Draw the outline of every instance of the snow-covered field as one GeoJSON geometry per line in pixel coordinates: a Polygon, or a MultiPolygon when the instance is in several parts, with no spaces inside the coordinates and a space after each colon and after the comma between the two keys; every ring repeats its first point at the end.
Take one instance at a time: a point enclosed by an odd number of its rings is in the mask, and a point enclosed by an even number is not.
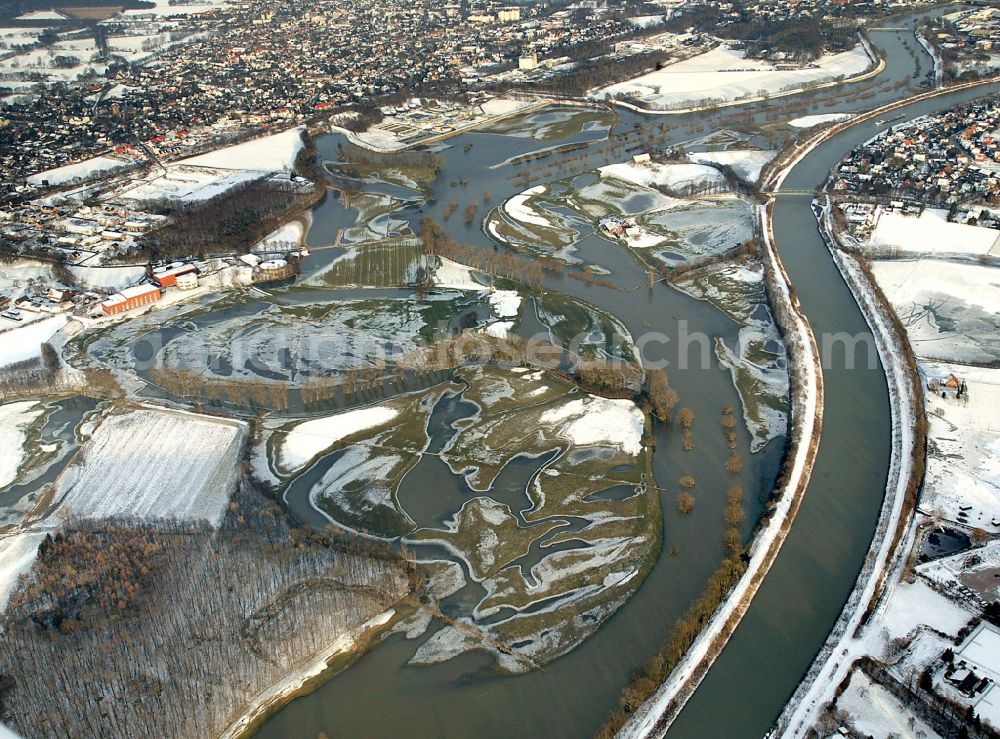
{"type": "Polygon", "coordinates": [[[471,268],[446,258],[438,258],[438,265],[434,273],[433,281],[436,286],[453,289],[475,291],[487,289],[487,285],[477,281],[471,268]]]}
{"type": "Polygon", "coordinates": [[[662,164],[658,163],[640,164],[627,162],[600,167],[601,176],[611,176],[631,183],[649,187],[658,186],[677,191],[682,191],[689,188],[693,190],[712,187],[723,187],[726,179],[718,169],[704,164],[662,164]]]}
{"type": "Polygon", "coordinates": [[[25,401],[0,405],[0,490],[15,481],[24,460],[24,448],[27,437],[26,429],[43,413],[42,405],[35,401],[25,401]]]}
{"type": "Polygon", "coordinates": [[[51,186],[57,186],[69,183],[79,178],[84,179],[99,175],[106,175],[131,165],[134,161],[104,156],[99,156],[35,174],[26,179],[30,184],[37,185],[47,182],[51,186]]]}
{"type": "Polygon", "coordinates": [[[297,157],[304,145],[303,135],[305,127],[296,127],[280,133],[261,137],[232,146],[182,160],[177,164],[225,169],[291,173],[297,157]]]}
{"type": "Polygon", "coordinates": [[[70,271],[79,285],[90,289],[111,290],[115,291],[136,285],[146,279],[146,271],[144,266],[104,267],[69,266],[70,271]]]}
{"type": "Polygon", "coordinates": [[[721,165],[730,167],[737,176],[744,181],[751,184],[756,183],[760,176],[763,167],[775,158],[777,151],[771,150],[748,150],[744,149],[693,153],[688,153],[688,158],[693,162],[698,164],[721,165]]]}
{"type": "Polygon", "coordinates": [[[488,116],[506,116],[531,106],[535,103],[528,101],[522,101],[505,98],[493,98],[482,103],[480,107],[484,114],[488,116]]]}
{"type": "Polygon", "coordinates": [[[861,45],[840,54],[821,56],[814,64],[802,69],[780,70],[766,61],[744,59],[744,52],[721,45],[708,52],[649,73],[628,81],[602,88],[592,93],[592,98],[603,100],[607,95],[625,97],[651,109],[668,110],[712,102],[723,102],[774,94],[816,83],[830,82],[840,75],[848,77],[864,73],[872,63],[861,45]]]}
{"type": "Polygon", "coordinates": [[[220,524],[238,476],[238,457],[246,429],[242,423],[188,413],[149,408],[112,413],[104,419],[81,450],[80,457],[64,471],[56,483],[61,507],[80,518],[136,517],[149,519],[193,521],[204,520],[216,525],[220,524]]]}
{"type": "Polygon", "coordinates": [[[753,237],[753,216],[751,207],[744,201],[739,199],[710,200],[702,199],[695,201],[680,200],[668,207],[647,213],[636,219],[645,230],[665,235],[654,255],[665,264],[672,265],[699,258],[716,256],[739,245],[753,237]]]}
{"type": "Polygon", "coordinates": [[[928,259],[914,260],[878,260],[872,268],[879,284],[906,328],[913,348],[918,357],[950,361],[984,363],[1000,359],[1000,270],[993,267],[928,259]]]}
{"type": "Polygon", "coordinates": [[[158,169],[143,179],[129,181],[113,193],[112,200],[130,200],[142,203],[169,200],[189,202],[205,201],[220,195],[241,184],[264,178],[269,174],[262,170],[225,170],[200,166],[192,166],[192,159],[183,164],[170,165],[165,173],[158,169]]]}
{"type": "MultiPolygon", "coordinates": [[[[0,367],[37,358],[41,356],[41,345],[51,339],[67,322],[67,314],[59,314],[37,319],[29,323],[5,330],[0,333],[0,367]]],[[[10,324],[9,320],[3,323],[10,324]]]]}
{"type": "Polygon", "coordinates": [[[304,422],[289,429],[281,440],[277,453],[277,464],[282,472],[292,473],[301,469],[317,456],[331,447],[338,441],[354,434],[384,426],[397,417],[398,413],[395,409],[379,406],[375,406],[345,412],[304,422]]]}
{"type": "Polygon", "coordinates": [[[307,227],[302,220],[297,219],[289,222],[276,229],[265,237],[253,247],[255,251],[266,251],[271,248],[285,248],[289,246],[297,247],[301,245],[303,237],[306,233],[307,227]]]}
{"type": "Polygon", "coordinates": [[[927,209],[918,217],[910,216],[895,212],[884,212],[879,216],[877,225],[871,236],[870,245],[878,252],[897,252],[902,253],[944,255],[1000,256],[1000,231],[984,227],[948,222],[948,210],[927,209]]]}
{"type": "Polygon", "coordinates": [[[146,16],[157,17],[164,17],[197,14],[224,7],[228,5],[228,0],[191,0],[181,3],[172,3],[167,0],[152,0],[155,7],[127,10],[120,13],[125,19],[132,19],[146,16]]]}
{"type": "Polygon", "coordinates": [[[1000,524],[1000,369],[969,367],[956,364],[928,363],[920,367],[925,376],[943,378],[953,373],[967,383],[968,399],[943,398],[932,392],[925,393],[929,424],[927,469],[920,509],[952,521],[964,521],[969,525],[991,531],[1000,531],[994,521],[1000,524]]]}

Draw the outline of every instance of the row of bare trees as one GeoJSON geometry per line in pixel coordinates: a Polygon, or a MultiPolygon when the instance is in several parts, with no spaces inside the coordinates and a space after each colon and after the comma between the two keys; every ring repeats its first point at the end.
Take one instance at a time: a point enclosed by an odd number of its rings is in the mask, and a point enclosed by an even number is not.
{"type": "MultiPolygon", "coordinates": [[[[623,691],[618,705],[595,735],[600,739],[610,739],[615,736],[635,710],[656,692],[687,652],[691,645],[746,571],[747,561],[743,548],[742,526],[746,519],[742,486],[735,481],[727,490],[724,512],[725,527],[723,537],[723,544],[726,553],[720,565],[709,579],[703,592],[675,624],[663,646],[642,667],[623,691]]],[[[722,415],[722,429],[730,443],[731,452],[725,464],[728,473],[735,476],[743,469],[735,444],[736,417],[732,405],[725,405],[722,415]]],[[[681,490],[677,497],[677,507],[681,514],[691,513],[695,506],[695,498],[691,492],[697,485],[693,476],[685,475],[677,480],[681,490]]],[[[690,430],[693,420],[693,412],[682,408],[677,417],[683,428],[690,430]]]]}
{"type": "Polygon", "coordinates": [[[461,245],[451,237],[441,225],[429,218],[423,218],[420,224],[420,234],[427,254],[443,257],[481,271],[490,273],[520,282],[532,288],[540,288],[544,283],[544,267],[540,263],[526,260],[507,252],[492,251],[461,245]]]}

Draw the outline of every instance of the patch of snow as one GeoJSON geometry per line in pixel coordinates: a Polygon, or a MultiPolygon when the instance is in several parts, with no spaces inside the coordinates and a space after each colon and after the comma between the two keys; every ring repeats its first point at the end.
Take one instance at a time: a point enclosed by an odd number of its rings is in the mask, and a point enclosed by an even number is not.
{"type": "Polygon", "coordinates": [[[66,314],[58,314],[0,332],[0,367],[41,357],[41,345],[49,340],[61,329],[66,325],[68,319],[66,314]]]}
{"type": "Polygon", "coordinates": [[[713,167],[701,164],[686,164],[682,163],[668,164],[653,163],[647,164],[638,164],[627,162],[600,167],[601,176],[609,176],[647,187],[659,186],[678,191],[687,188],[721,187],[725,185],[725,178],[719,170],[713,167]]]}
{"type": "Polygon", "coordinates": [[[730,167],[739,178],[745,182],[753,184],[759,179],[763,167],[776,157],[778,151],[770,150],[727,150],[723,151],[688,153],[688,157],[694,164],[721,165],[730,167]]]}
{"type": "Polygon", "coordinates": [[[306,465],[322,452],[328,449],[342,439],[361,431],[384,425],[394,419],[398,414],[397,410],[381,406],[375,406],[350,411],[301,423],[291,428],[284,436],[277,451],[277,464],[284,471],[289,473],[297,471],[306,465]]]}
{"type": "Polygon", "coordinates": [[[827,123],[845,121],[853,117],[854,114],[848,113],[831,113],[829,114],[821,114],[805,116],[796,118],[788,122],[788,125],[797,128],[809,128],[827,123]]]}
{"type": "Polygon", "coordinates": [[[557,434],[579,446],[598,445],[616,447],[628,455],[638,455],[641,450],[641,442],[645,420],[642,412],[633,401],[625,399],[608,399],[596,396],[589,396],[564,403],[543,413],[539,419],[539,424],[552,426],[557,434]]]}
{"type": "Polygon", "coordinates": [[[527,205],[528,199],[534,195],[543,194],[547,188],[543,185],[539,185],[528,189],[523,192],[512,197],[504,203],[503,208],[507,215],[519,222],[550,228],[555,226],[546,217],[527,205]]]}
{"type": "Polygon", "coordinates": [[[520,311],[521,297],[515,290],[494,290],[489,295],[489,301],[494,312],[498,317],[505,318],[517,317],[520,311]]]}
{"type": "Polygon", "coordinates": [[[474,270],[466,266],[443,257],[438,257],[439,264],[434,273],[434,284],[439,287],[451,289],[477,291],[482,291],[488,287],[476,281],[473,276],[474,270]]]}
{"type": "Polygon", "coordinates": [[[39,545],[46,536],[46,532],[25,532],[0,537],[0,614],[5,610],[10,596],[15,589],[20,575],[28,571],[36,559],[39,545]]]}
{"type": "Polygon", "coordinates": [[[0,489],[4,488],[16,480],[18,472],[24,460],[24,449],[27,427],[41,415],[44,409],[37,401],[24,401],[0,405],[0,489]]]}

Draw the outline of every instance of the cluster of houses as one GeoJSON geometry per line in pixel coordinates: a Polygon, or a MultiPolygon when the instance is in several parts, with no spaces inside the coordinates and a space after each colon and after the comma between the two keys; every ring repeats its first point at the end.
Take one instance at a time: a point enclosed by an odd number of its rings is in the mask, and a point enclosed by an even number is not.
{"type": "Polygon", "coordinates": [[[0,238],[4,239],[9,247],[41,257],[53,257],[71,264],[93,263],[125,256],[142,242],[142,236],[163,223],[165,217],[110,204],[91,206],[66,202],[56,205],[37,200],[19,205],[0,207],[0,238]]]}
{"type": "MultiPolygon", "coordinates": [[[[140,32],[132,22],[136,14],[116,15],[102,22],[110,50],[95,79],[85,78],[56,91],[42,80],[28,85],[19,70],[7,72],[9,94],[0,113],[0,166],[11,175],[0,186],[0,201],[31,196],[22,178],[126,144],[139,144],[166,157],[232,132],[230,128],[214,129],[220,122],[243,129],[307,119],[321,113],[347,111],[404,91],[419,94],[422,87],[460,86],[462,69],[515,67],[523,52],[559,57],[570,47],[636,35],[642,29],[606,11],[622,3],[595,2],[593,8],[570,10],[543,4],[524,7],[496,0],[474,0],[443,4],[425,0],[354,0],[333,4],[318,0],[263,0],[231,3],[205,16],[176,5],[177,17],[159,19],[172,37],[185,36],[185,43],[166,44],[154,54],[117,59],[113,50],[121,39],[140,32]]],[[[4,87],[4,73],[0,72],[0,94],[4,87]]]]}
{"type": "Polygon", "coordinates": [[[1000,9],[993,7],[979,7],[971,10],[963,10],[944,17],[928,34],[928,40],[939,50],[949,72],[954,76],[959,77],[971,74],[978,76],[995,72],[1000,65],[1000,9]]]}
{"type": "Polygon", "coordinates": [[[840,164],[834,182],[834,190],[846,194],[875,197],[890,197],[946,206],[1000,205],[1000,150],[996,134],[1000,120],[1000,105],[980,102],[954,109],[935,116],[927,116],[903,125],[889,126],[883,134],[851,152],[840,164]]]}

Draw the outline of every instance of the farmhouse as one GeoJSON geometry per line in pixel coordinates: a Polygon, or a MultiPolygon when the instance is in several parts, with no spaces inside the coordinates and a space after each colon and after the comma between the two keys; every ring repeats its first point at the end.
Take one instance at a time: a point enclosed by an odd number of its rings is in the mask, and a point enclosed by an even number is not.
{"type": "Polygon", "coordinates": [[[161,296],[160,287],[145,284],[123,290],[101,303],[101,307],[104,313],[109,315],[123,312],[139,306],[148,304],[158,301],[161,296]]]}
{"type": "Polygon", "coordinates": [[[932,392],[951,397],[960,397],[966,393],[966,389],[965,382],[954,374],[948,376],[939,378],[929,378],[927,382],[927,389],[932,392]]]}
{"type": "Polygon", "coordinates": [[[978,717],[995,727],[1000,726],[1000,691],[997,687],[997,682],[1000,678],[1000,629],[985,620],[970,635],[955,655],[954,662],[945,672],[944,678],[956,692],[961,694],[972,707],[978,717]]]}

